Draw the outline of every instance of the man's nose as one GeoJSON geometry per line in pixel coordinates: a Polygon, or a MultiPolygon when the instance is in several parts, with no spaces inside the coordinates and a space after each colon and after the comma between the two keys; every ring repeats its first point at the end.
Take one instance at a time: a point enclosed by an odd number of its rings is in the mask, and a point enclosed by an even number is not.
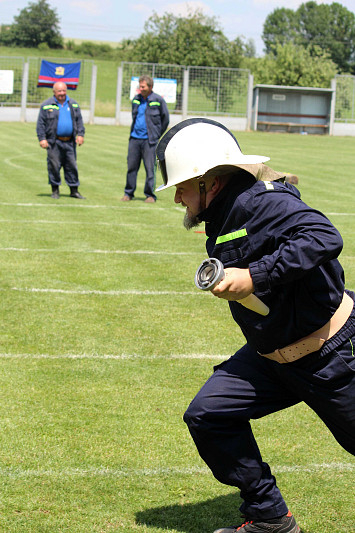
{"type": "Polygon", "coordinates": [[[181,194],[177,191],[175,192],[174,201],[176,203],[181,203],[181,194]]]}

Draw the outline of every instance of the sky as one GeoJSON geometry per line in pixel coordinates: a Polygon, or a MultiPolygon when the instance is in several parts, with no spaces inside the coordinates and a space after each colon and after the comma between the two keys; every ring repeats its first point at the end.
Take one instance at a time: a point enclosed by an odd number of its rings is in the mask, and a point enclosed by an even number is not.
{"type": "MultiPolygon", "coordinates": [[[[264,45],[261,36],[266,17],[277,8],[285,7],[295,10],[307,0],[201,0],[181,1],[157,0],[145,3],[141,0],[48,0],[49,5],[56,10],[60,20],[61,32],[63,37],[99,41],[118,42],[125,38],[138,38],[144,31],[144,22],[155,12],[160,16],[168,12],[180,16],[187,15],[189,9],[195,10],[199,9],[206,15],[215,17],[226,37],[230,40],[240,37],[254,40],[258,57],[263,55],[264,45]]],[[[0,24],[8,24],[13,22],[13,17],[29,4],[29,0],[0,0],[0,24]]],[[[349,10],[355,13],[355,0],[335,0],[349,10]]],[[[319,3],[331,4],[334,0],[315,0],[319,3]]]]}

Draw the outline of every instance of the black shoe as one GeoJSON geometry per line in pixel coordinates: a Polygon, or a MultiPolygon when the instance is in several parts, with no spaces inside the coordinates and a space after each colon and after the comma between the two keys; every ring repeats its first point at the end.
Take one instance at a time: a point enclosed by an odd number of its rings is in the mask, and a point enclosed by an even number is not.
{"type": "Polygon", "coordinates": [[[52,186],[52,191],[51,198],[55,199],[59,199],[60,197],[59,191],[59,187],[52,186]]]}
{"type": "Polygon", "coordinates": [[[85,199],[79,192],[77,188],[78,187],[72,187],[71,190],[70,197],[76,198],[79,199],[85,199]]]}
{"type": "Polygon", "coordinates": [[[281,517],[268,520],[263,520],[259,519],[247,521],[239,526],[231,527],[227,527],[218,529],[213,533],[237,533],[235,532],[244,533],[302,533],[294,518],[290,510],[287,514],[281,517]]]}

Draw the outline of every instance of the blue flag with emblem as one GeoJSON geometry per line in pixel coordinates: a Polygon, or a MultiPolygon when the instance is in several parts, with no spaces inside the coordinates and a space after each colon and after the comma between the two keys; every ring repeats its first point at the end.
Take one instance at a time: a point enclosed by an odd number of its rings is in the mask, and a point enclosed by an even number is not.
{"type": "Polygon", "coordinates": [[[79,82],[81,62],[71,63],[55,63],[44,60],[42,60],[39,74],[37,87],[53,87],[54,83],[60,81],[66,83],[68,89],[76,90],[79,82]]]}

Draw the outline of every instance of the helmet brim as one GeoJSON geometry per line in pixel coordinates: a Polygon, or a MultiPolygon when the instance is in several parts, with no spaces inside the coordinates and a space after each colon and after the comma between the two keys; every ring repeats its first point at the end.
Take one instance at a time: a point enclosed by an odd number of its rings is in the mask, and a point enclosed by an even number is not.
{"type": "MultiPolygon", "coordinates": [[[[214,176],[223,175],[233,172],[237,168],[247,171],[257,179],[257,175],[261,164],[271,159],[269,157],[253,155],[243,155],[243,163],[231,163],[227,165],[219,165],[208,170],[202,175],[196,176],[191,176],[190,180],[191,179],[214,177],[214,176]]],[[[174,184],[164,184],[156,188],[156,192],[159,192],[173,186],[186,181],[186,179],[182,179],[182,181],[174,184]]]]}

